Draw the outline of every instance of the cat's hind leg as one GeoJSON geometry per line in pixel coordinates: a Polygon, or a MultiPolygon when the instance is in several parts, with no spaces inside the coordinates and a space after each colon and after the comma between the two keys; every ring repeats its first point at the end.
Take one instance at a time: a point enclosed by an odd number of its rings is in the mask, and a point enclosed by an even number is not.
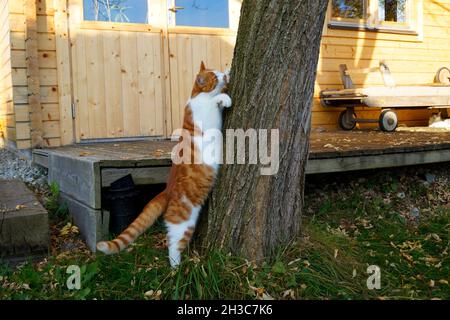
{"type": "MultiPolygon", "coordinates": [[[[169,211],[169,215],[165,216],[165,220],[168,232],[168,239],[169,259],[170,263],[173,268],[177,267],[181,261],[181,254],[189,243],[193,235],[195,229],[195,225],[200,211],[200,207],[193,207],[190,211],[190,213],[187,220],[182,221],[178,221],[171,216],[169,211]]],[[[180,217],[179,213],[176,217],[180,217]]]]}

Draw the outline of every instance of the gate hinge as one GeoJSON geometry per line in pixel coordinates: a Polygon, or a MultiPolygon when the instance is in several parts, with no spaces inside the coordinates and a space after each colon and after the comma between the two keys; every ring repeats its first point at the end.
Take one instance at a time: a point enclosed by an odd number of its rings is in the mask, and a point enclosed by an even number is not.
{"type": "Polygon", "coordinates": [[[71,107],[72,119],[75,119],[76,113],[76,107],[75,102],[72,102],[71,107]]]}

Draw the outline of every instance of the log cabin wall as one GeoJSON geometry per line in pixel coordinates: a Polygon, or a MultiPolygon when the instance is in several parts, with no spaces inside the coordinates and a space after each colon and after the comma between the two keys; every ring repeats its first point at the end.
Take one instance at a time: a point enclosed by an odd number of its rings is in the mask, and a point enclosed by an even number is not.
{"type": "Polygon", "coordinates": [[[1,56],[0,65],[0,146],[4,144],[9,144],[11,145],[15,143],[15,123],[14,108],[12,100],[12,82],[11,59],[10,29],[8,20],[9,10],[9,1],[3,1],[0,5],[0,21],[5,21],[0,29],[0,58],[1,56]]]}
{"type": "MultiPolygon", "coordinates": [[[[40,89],[40,104],[42,120],[42,147],[48,147],[61,145],[60,136],[57,73],[54,22],[54,15],[53,0],[36,0],[37,48],[39,73],[38,78],[40,89]]],[[[13,93],[13,101],[15,117],[15,135],[11,136],[18,149],[29,149],[31,145],[30,108],[28,96],[27,70],[26,57],[26,23],[25,0],[9,1],[9,12],[12,75],[13,93]]]]}

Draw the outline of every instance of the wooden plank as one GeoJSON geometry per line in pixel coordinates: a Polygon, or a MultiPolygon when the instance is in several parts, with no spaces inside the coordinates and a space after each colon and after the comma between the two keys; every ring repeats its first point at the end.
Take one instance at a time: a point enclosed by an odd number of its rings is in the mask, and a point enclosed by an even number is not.
{"type": "MultiPolygon", "coordinates": [[[[168,65],[168,56],[164,57],[165,52],[163,49],[162,34],[157,35],[152,35],[153,48],[154,74],[153,76],[155,81],[155,125],[153,135],[164,136],[166,129],[166,108],[170,109],[170,92],[170,86],[168,86],[168,74],[165,74],[165,66],[168,65]],[[169,102],[165,101],[169,98],[169,102]]],[[[166,53],[168,54],[168,49],[166,53]]]]}
{"type": "Polygon", "coordinates": [[[177,39],[177,35],[169,35],[169,42],[170,78],[170,84],[171,104],[170,108],[171,110],[170,115],[171,123],[170,127],[172,132],[168,132],[168,135],[171,135],[174,130],[179,127],[179,123],[181,123],[180,116],[179,105],[180,107],[180,94],[179,96],[180,87],[179,83],[178,62],[181,57],[179,54],[177,39]]]}
{"type": "Polygon", "coordinates": [[[199,27],[190,27],[176,26],[178,27],[169,28],[168,31],[171,34],[194,35],[204,35],[211,36],[209,35],[222,36],[236,36],[236,31],[228,29],[219,28],[199,27]]]}
{"type": "Polygon", "coordinates": [[[60,119],[59,110],[59,104],[57,103],[42,103],[41,105],[42,107],[43,121],[47,121],[58,120],[60,119]]]}
{"type": "MultiPolygon", "coordinates": [[[[10,41],[11,49],[14,50],[25,50],[25,32],[11,32],[10,35],[10,41]]],[[[39,35],[38,37],[38,42],[39,40],[39,35]]]]}
{"type": "Polygon", "coordinates": [[[37,9],[37,13],[40,15],[50,15],[50,16],[55,14],[55,11],[57,7],[57,2],[64,3],[67,1],[59,1],[55,2],[55,0],[39,0],[38,2],[37,9]]]}
{"type": "Polygon", "coordinates": [[[93,30],[85,30],[86,42],[86,49],[87,83],[87,90],[88,104],[87,104],[89,119],[89,126],[90,130],[89,135],[90,138],[101,138],[107,136],[106,127],[105,89],[105,84],[103,58],[103,40],[101,34],[93,30]]]}
{"type": "Polygon", "coordinates": [[[75,113],[75,141],[79,143],[83,136],[89,132],[89,127],[86,131],[86,126],[88,126],[88,121],[82,121],[87,119],[82,118],[82,116],[87,110],[86,105],[87,107],[86,70],[85,47],[83,33],[79,31],[78,26],[82,19],[82,0],[68,0],[68,12],[70,12],[68,19],[68,23],[71,51],[71,61],[73,94],[73,98],[75,113]]]}
{"type": "Polygon", "coordinates": [[[105,79],[107,79],[105,86],[106,121],[107,133],[107,137],[123,137],[123,114],[121,97],[122,85],[121,60],[120,37],[120,33],[112,31],[102,31],[103,37],[103,51],[105,70],[105,79]]]}
{"type": "MultiPolygon", "coordinates": [[[[16,138],[17,140],[26,139],[30,139],[30,136],[32,139],[32,132],[30,122],[16,122],[15,126],[16,130],[16,138]]],[[[31,138],[32,147],[33,146],[33,142],[31,138]]]]}
{"type": "Polygon", "coordinates": [[[7,3],[9,7],[9,12],[12,13],[24,14],[24,4],[23,0],[8,0],[7,3]]]}
{"type": "Polygon", "coordinates": [[[40,69],[39,72],[39,80],[41,85],[58,85],[58,79],[57,70],[55,69],[40,69]]]}
{"type": "Polygon", "coordinates": [[[26,0],[25,14],[26,16],[26,39],[25,44],[26,60],[28,83],[28,103],[30,107],[31,135],[31,146],[34,148],[40,148],[43,144],[42,135],[43,137],[43,129],[41,107],[39,73],[38,54],[37,31],[36,6],[36,0],[26,0]]]}
{"type": "Polygon", "coordinates": [[[54,17],[49,15],[37,15],[37,31],[40,33],[53,33],[55,32],[54,25],[55,27],[54,17]]]}
{"type": "MultiPolygon", "coordinates": [[[[36,15],[36,24],[37,32],[42,33],[54,33],[54,20],[53,16],[43,15],[36,15]]],[[[24,32],[26,31],[26,15],[11,13],[10,16],[10,25],[11,31],[24,32]]],[[[30,9],[28,5],[33,5],[27,1],[25,9],[30,9]]],[[[36,8],[36,4],[32,7],[36,8]]],[[[33,12],[37,12],[34,9],[33,12]]]]}
{"type": "Polygon", "coordinates": [[[140,135],[139,104],[138,98],[137,59],[137,42],[136,33],[132,32],[121,32],[120,39],[121,47],[122,69],[122,104],[124,109],[123,113],[124,125],[124,136],[129,137],[138,136],[140,135]]]}
{"type": "Polygon", "coordinates": [[[81,32],[77,34],[76,39],[72,39],[73,47],[73,52],[72,56],[73,64],[74,88],[74,94],[76,105],[76,121],[78,128],[79,136],[78,134],[79,139],[91,138],[90,131],[89,113],[88,104],[88,75],[87,70],[86,47],[86,34],[81,32]]]}
{"type": "Polygon", "coordinates": [[[221,70],[221,47],[220,43],[222,40],[222,38],[217,36],[209,36],[206,41],[206,56],[207,64],[209,68],[217,70],[221,70]]]}
{"type": "Polygon", "coordinates": [[[27,67],[26,60],[26,54],[25,50],[12,50],[11,53],[11,67],[16,68],[25,68],[27,67]]]}
{"type": "Polygon", "coordinates": [[[44,131],[43,137],[48,139],[49,138],[60,138],[60,125],[59,121],[44,121],[43,124],[43,133],[44,131]]]}
{"type": "Polygon", "coordinates": [[[56,51],[39,51],[39,64],[40,68],[52,68],[56,69],[57,68],[57,64],[56,51]]]}
{"type": "MultiPolygon", "coordinates": [[[[140,134],[144,136],[149,136],[154,135],[156,124],[156,109],[162,107],[162,105],[158,106],[156,105],[155,92],[155,86],[161,80],[155,79],[154,57],[153,48],[152,35],[141,33],[137,33],[137,51],[138,73],[138,82],[140,130],[140,134]]],[[[162,119],[158,119],[160,122],[162,119]]]]}
{"type": "MultiPolygon", "coordinates": [[[[164,134],[166,137],[170,137],[172,133],[172,114],[171,71],[171,59],[169,35],[167,28],[169,23],[167,14],[161,14],[159,19],[155,21],[159,21],[159,25],[163,26],[160,41],[160,49],[159,56],[161,60],[161,68],[162,66],[161,74],[163,78],[162,87],[161,89],[163,94],[163,103],[165,110],[163,116],[164,120],[163,125],[164,134]]],[[[167,3],[160,1],[159,6],[159,12],[166,12],[167,8],[167,3]]],[[[149,7],[150,8],[152,1],[149,1],[149,7]]]]}
{"type": "MultiPolygon", "coordinates": [[[[59,116],[58,108],[58,104],[42,104],[43,122],[47,121],[58,120],[59,116]]],[[[29,112],[29,105],[27,104],[16,104],[13,113],[10,115],[15,116],[15,120],[19,122],[26,122],[30,121],[29,112]]]]}
{"type": "Polygon", "coordinates": [[[145,168],[105,168],[101,170],[102,176],[102,187],[107,187],[111,185],[111,183],[129,174],[132,174],[134,183],[137,185],[162,184],[166,183],[169,173],[171,167],[149,167],[145,168]]]}
{"type": "MultiPolygon", "coordinates": [[[[186,75],[189,76],[185,78],[186,84],[186,97],[190,97],[190,94],[192,89],[192,85],[197,74],[198,73],[201,61],[205,61],[206,67],[212,69],[212,68],[209,64],[207,53],[207,43],[210,38],[209,36],[201,35],[193,35],[191,43],[192,53],[192,59],[190,63],[191,68],[191,72],[186,75]]],[[[186,50],[189,50],[187,45],[186,50]]]]}
{"type": "Polygon", "coordinates": [[[38,33],[38,46],[39,50],[44,51],[52,51],[56,50],[56,43],[55,34],[49,33],[38,33]]]}
{"type": "Polygon", "coordinates": [[[436,163],[450,161],[450,149],[445,150],[418,151],[409,152],[377,155],[329,158],[331,159],[309,159],[306,170],[306,174],[326,173],[373,169],[377,168],[400,167],[410,165],[436,163]]]}
{"type": "Polygon", "coordinates": [[[17,104],[16,106],[15,104],[15,117],[16,121],[22,122],[26,122],[30,121],[29,110],[29,106],[27,105],[21,105],[17,104]]]}
{"type": "Polygon", "coordinates": [[[157,33],[161,33],[161,29],[156,27],[145,24],[131,23],[121,23],[123,22],[117,23],[113,22],[93,21],[84,21],[79,25],[80,29],[95,30],[102,30],[119,31],[138,32],[157,33]]]}
{"type": "Polygon", "coordinates": [[[70,144],[74,142],[74,125],[72,115],[72,82],[70,60],[70,47],[68,31],[68,21],[66,1],[54,0],[53,2],[54,12],[56,53],[57,69],[57,82],[59,94],[60,136],[62,144],[70,144]]]}
{"type": "MultiPolygon", "coordinates": [[[[40,98],[41,103],[58,103],[58,90],[56,86],[40,86],[40,98]]],[[[13,89],[13,100],[16,105],[16,103],[27,104],[28,102],[28,90],[26,86],[15,86],[13,89]]]]}
{"type": "Polygon", "coordinates": [[[179,92],[175,93],[181,97],[179,97],[178,114],[178,118],[179,122],[175,124],[173,129],[181,128],[183,119],[184,110],[186,103],[190,97],[192,86],[194,80],[193,69],[193,59],[192,40],[190,35],[183,36],[179,35],[177,38],[178,54],[178,58],[181,63],[178,67],[178,73],[177,73],[179,84],[179,92]]]}

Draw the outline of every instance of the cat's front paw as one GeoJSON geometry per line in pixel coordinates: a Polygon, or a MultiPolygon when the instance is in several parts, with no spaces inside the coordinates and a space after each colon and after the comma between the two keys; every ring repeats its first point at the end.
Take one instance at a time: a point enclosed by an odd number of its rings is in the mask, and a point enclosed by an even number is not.
{"type": "Polygon", "coordinates": [[[216,97],[216,101],[219,108],[230,108],[232,105],[232,101],[230,97],[226,94],[221,94],[216,97]]]}

